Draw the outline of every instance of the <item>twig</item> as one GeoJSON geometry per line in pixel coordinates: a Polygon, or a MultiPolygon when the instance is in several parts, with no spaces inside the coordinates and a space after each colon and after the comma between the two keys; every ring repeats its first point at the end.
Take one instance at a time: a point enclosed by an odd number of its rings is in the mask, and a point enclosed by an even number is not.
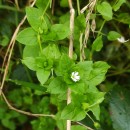
{"type": "MultiPolygon", "coordinates": [[[[12,37],[6,52],[3,63],[2,68],[5,66],[5,71],[3,77],[2,82],[0,88],[0,97],[1,95],[1,94],[5,81],[6,76],[8,72],[9,65],[11,57],[15,42],[16,38],[16,37],[21,26],[22,26],[26,19],[26,14],[19,24],[16,29],[12,37]],[[7,64],[5,65],[6,60],[7,58],[7,64]],[[8,55],[8,59],[7,57],[8,55]]],[[[37,0],[34,0],[32,4],[31,3],[31,7],[33,7],[36,1],[37,0]]]]}
{"type": "Polygon", "coordinates": [[[20,9],[19,6],[18,0],[15,0],[15,4],[17,9],[19,10],[20,9]]]}
{"type": "Polygon", "coordinates": [[[54,10],[55,4],[55,0],[52,0],[52,15],[54,15],[54,10]]]}
{"type": "Polygon", "coordinates": [[[84,127],[88,130],[95,130],[91,128],[90,127],[83,124],[79,122],[75,122],[78,124],[84,127]]]}
{"type": "Polygon", "coordinates": [[[22,114],[30,116],[39,117],[50,117],[54,118],[55,116],[54,115],[40,114],[34,114],[30,112],[23,111],[15,108],[10,104],[3,92],[1,93],[4,100],[9,108],[10,109],[22,114]]]}
{"type": "MultiPolygon", "coordinates": [[[[83,9],[82,8],[80,12],[83,13],[84,13],[85,10],[88,10],[88,13],[86,17],[86,27],[85,31],[84,36],[83,44],[81,48],[82,52],[81,51],[82,55],[81,53],[82,59],[83,61],[86,57],[84,52],[84,48],[88,47],[87,46],[87,42],[89,37],[90,31],[90,17],[93,11],[96,4],[97,0],[90,0],[90,1],[83,9]]],[[[93,28],[92,32],[93,31],[94,33],[95,30],[94,29],[96,28],[93,28]]],[[[96,24],[95,25],[96,27],[96,24]]]]}
{"type": "MultiPolygon", "coordinates": [[[[73,58],[73,38],[74,24],[74,16],[75,12],[73,7],[72,4],[72,0],[68,0],[69,5],[70,9],[70,35],[69,48],[69,57],[72,58],[73,58]]],[[[70,104],[71,102],[71,92],[70,88],[68,88],[67,95],[67,104],[70,104]]],[[[67,125],[66,129],[69,130],[71,130],[71,121],[69,120],[67,120],[67,125]]]]}

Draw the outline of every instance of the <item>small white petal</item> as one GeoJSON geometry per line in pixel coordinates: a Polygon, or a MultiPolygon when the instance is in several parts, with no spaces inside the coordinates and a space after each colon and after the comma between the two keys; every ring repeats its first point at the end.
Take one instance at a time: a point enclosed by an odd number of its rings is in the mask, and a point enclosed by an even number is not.
{"type": "Polygon", "coordinates": [[[73,81],[76,82],[77,82],[77,79],[74,78],[73,81]]]}
{"type": "Polygon", "coordinates": [[[80,79],[80,76],[78,76],[74,77],[78,80],[80,79]]]}
{"type": "Polygon", "coordinates": [[[76,75],[75,74],[75,72],[72,72],[72,76],[76,75]]]}
{"type": "Polygon", "coordinates": [[[75,72],[75,76],[79,75],[78,74],[78,72],[75,72]]]}
{"type": "Polygon", "coordinates": [[[122,36],[119,38],[116,39],[121,43],[124,43],[130,40],[124,40],[126,39],[122,36]]]}
{"type": "Polygon", "coordinates": [[[80,76],[78,75],[79,73],[75,71],[76,72],[72,72],[71,77],[71,79],[75,82],[76,82],[80,80],[80,76]]]}

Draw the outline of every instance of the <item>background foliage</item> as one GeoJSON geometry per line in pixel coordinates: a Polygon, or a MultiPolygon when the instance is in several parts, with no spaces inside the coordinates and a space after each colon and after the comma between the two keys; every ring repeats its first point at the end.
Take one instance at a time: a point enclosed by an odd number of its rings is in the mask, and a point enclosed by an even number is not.
{"type": "MultiPolygon", "coordinates": [[[[130,17],[129,13],[130,7],[130,2],[126,0],[119,0],[105,1],[99,0],[96,6],[96,10],[91,16],[91,23],[94,19],[96,23],[96,29],[94,33],[92,27],[88,41],[88,46],[85,50],[85,55],[87,60],[100,61],[98,60],[105,61],[111,66],[106,76],[106,80],[96,87],[102,92],[106,92],[105,99],[101,105],[100,121],[97,120],[94,115],[90,111],[89,114],[91,115],[92,121],[87,115],[83,121],[82,119],[81,123],[94,129],[105,130],[129,130],[129,108],[130,82],[129,78],[130,74],[130,67],[129,63],[130,59],[130,42],[128,41],[122,43],[116,39],[122,36],[129,40],[130,32],[130,17]],[[92,120],[95,121],[95,127],[92,120]]],[[[29,68],[31,59],[26,59],[27,56],[33,55],[34,58],[38,55],[39,49],[37,46],[26,46],[17,42],[16,43],[13,52],[12,58],[10,64],[9,71],[4,89],[5,94],[10,103],[17,108],[34,113],[49,114],[54,114],[59,110],[63,109],[67,102],[57,104],[57,95],[58,91],[61,92],[64,90],[52,90],[51,83],[48,91],[53,91],[54,95],[51,95],[46,92],[46,88],[41,86],[39,83],[39,80],[43,85],[45,81],[36,78],[36,73],[31,70],[36,70],[38,75],[40,75],[35,67],[33,66],[29,69],[24,65],[22,63],[26,64],[29,68]],[[24,58],[24,60],[20,60],[24,58]]],[[[21,32],[24,37],[25,38],[20,38],[21,33],[17,36],[17,40],[21,43],[26,43],[29,45],[33,43],[35,44],[39,44],[35,38],[35,31],[42,33],[43,28],[45,35],[48,29],[44,23],[41,29],[39,29],[39,23],[41,27],[41,19],[36,19],[41,12],[37,10],[31,10],[28,6],[25,10],[25,8],[29,3],[26,1],[20,0],[18,1],[19,7],[15,1],[8,0],[0,0],[0,62],[2,67],[3,59],[8,45],[12,35],[15,29],[25,14],[26,11],[28,21],[25,22],[21,29],[21,31],[25,28],[25,32],[21,32]],[[33,12],[37,12],[35,17],[30,16],[33,12]],[[30,34],[30,38],[27,42],[26,39],[28,33],[30,34]],[[33,27],[33,31],[29,26],[29,23],[33,27]],[[31,22],[36,20],[36,22],[31,22]]],[[[57,120],[51,118],[47,118],[43,117],[37,118],[24,115],[8,109],[8,108],[3,99],[1,97],[0,102],[0,130],[37,130],[35,129],[41,130],[46,129],[50,130],[65,129],[64,121],[58,120],[60,116],[60,112],[57,116],[57,120]]],[[[47,42],[58,41],[58,43],[61,47],[60,49],[62,53],[67,53],[68,41],[67,37],[69,33],[68,29],[69,23],[69,13],[68,2],[65,0],[61,0],[56,2],[52,10],[49,8],[47,11],[47,16],[45,17],[47,24],[51,31],[51,35],[44,36],[43,42],[47,42]],[[56,25],[57,22],[61,25],[56,25]],[[56,31],[60,29],[60,32],[56,31]],[[55,32],[57,33],[55,37],[55,32]],[[61,40],[65,38],[65,40],[61,40]]],[[[75,50],[74,59],[80,60],[78,42],[79,44],[79,37],[80,31],[83,32],[86,27],[84,22],[85,18],[84,15],[78,16],[77,0],[74,0],[73,4],[76,11],[74,39],[75,41],[75,50]]],[[[50,50],[50,55],[54,58],[58,58],[60,54],[59,53],[56,45],[52,43],[51,47],[56,52],[51,54],[52,50],[50,50]]],[[[37,7],[42,9],[42,5],[43,6],[47,4],[39,0],[36,5],[37,7]]],[[[79,2],[81,9],[88,4],[88,3],[81,0],[79,2]]],[[[79,126],[73,126],[72,130],[84,130],[84,128],[79,126]]],[[[62,95],[59,95],[59,100],[65,98],[65,94],[63,92],[62,95]]],[[[49,49],[43,51],[45,55],[49,49]]],[[[99,68],[97,71],[102,72],[99,68]]],[[[86,10],[85,14],[89,13],[86,10]]],[[[50,73],[50,68],[46,68],[48,69],[50,73]]],[[[1,67],[1,72],[3,71],[1,67]]],[[[51,64],[51,61],[48,62],[51,64]]],[[[63,61],[67,58],[63,59],[63,61]]]]}

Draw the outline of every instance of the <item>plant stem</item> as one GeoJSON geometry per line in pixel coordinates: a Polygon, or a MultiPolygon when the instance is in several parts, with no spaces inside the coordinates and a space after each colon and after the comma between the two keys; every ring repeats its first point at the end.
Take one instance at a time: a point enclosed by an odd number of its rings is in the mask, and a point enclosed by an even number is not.
{"type": "Polygon", "coordinates": [[[9,11],[14,11],[25,12],[23,10],[19,10],[14,7],[12,7],[5,5],[0,5],[0,9],[11,10],[9,11]]]}
{"type": "Polygon", "coordinates": [[[41,38],[39,33],[37,37],[40,49],[41,53],[42,51],[41,38]]]}
{"type": "Polygon", "coordinates": [[[77,3],[78,15],[80,15],[80,7],[79,0],[77,0],[77,3]]]}
{"type": "Polygon", "coordinates": [[[83,47],[83,43],[82,39],[83,37],[83,33],[80,33],[80,40],[79,38],[80,46],[80,61],[83,61],[82,51],[83,47]]]}
{"type": "Polygon", "coordinates": [[[101,26],[98,34],[97,37],[100,35],[103,28],[106,21],[107,20],[104,20],[101,26]]]}
{"type": "Polygon", "coordinates": [[[88,130],[95,130],[85,125],[80,122],[75,122],[78,124],[84,127],[88,130]]]}
{"type": "MultiPolygon", "coordinates": [[[[72,0],[68,0],[69,5],[70,9],[70,35],[69,48],[69,57],[72,58],[73,58],[73,38],[74,24],[74,16],[75,12],[73,7],[72,4],[72,0]]],[[[67,95],[67,105],[71,103],[71,92],[70,88],[68,88],[67,95]]],[[[67,120],[67,125],[66,130],[71,130],[71,120],[67,120]]]]}
{"type": "Polygon", "coordinates": [[[13,107],[9,102],[3,92],[1,92],[3,98],[9,108],[10,109],[22,114],[35,117],[48,117],[55,118],[55,115],[54,115],[50,114],[52,115],[46,114],[36,114],[29,112],[28,112],[21,110],[18,109],[13,107]]]}
{"type": "MultiPolygon", "coordinates": [[[[72,89],[68,88],[67,95],[67,104],[70,104],[71,102],[71,90],[72,89]]],[[[71,120],[67,120],[67,126],[66,130],[71,130],[71,120]]]]}

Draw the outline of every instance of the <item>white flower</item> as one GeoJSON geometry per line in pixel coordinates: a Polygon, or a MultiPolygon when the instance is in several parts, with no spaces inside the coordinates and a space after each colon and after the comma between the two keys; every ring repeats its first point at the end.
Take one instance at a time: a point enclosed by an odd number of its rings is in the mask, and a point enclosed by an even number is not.
{"type": "Polygon", "coordinates": [[[122,36],[119,38],[116,39],[121,43],[124,43],[130,40],[124,40],[126,39],[122,36]]]}
{"type": "Polygon", "coordinates": [[[71,77],[71,79],[75,82],[79,81],[80,79],[79,73],[75,71],[76,72],[72,72],[71,77]]]}

